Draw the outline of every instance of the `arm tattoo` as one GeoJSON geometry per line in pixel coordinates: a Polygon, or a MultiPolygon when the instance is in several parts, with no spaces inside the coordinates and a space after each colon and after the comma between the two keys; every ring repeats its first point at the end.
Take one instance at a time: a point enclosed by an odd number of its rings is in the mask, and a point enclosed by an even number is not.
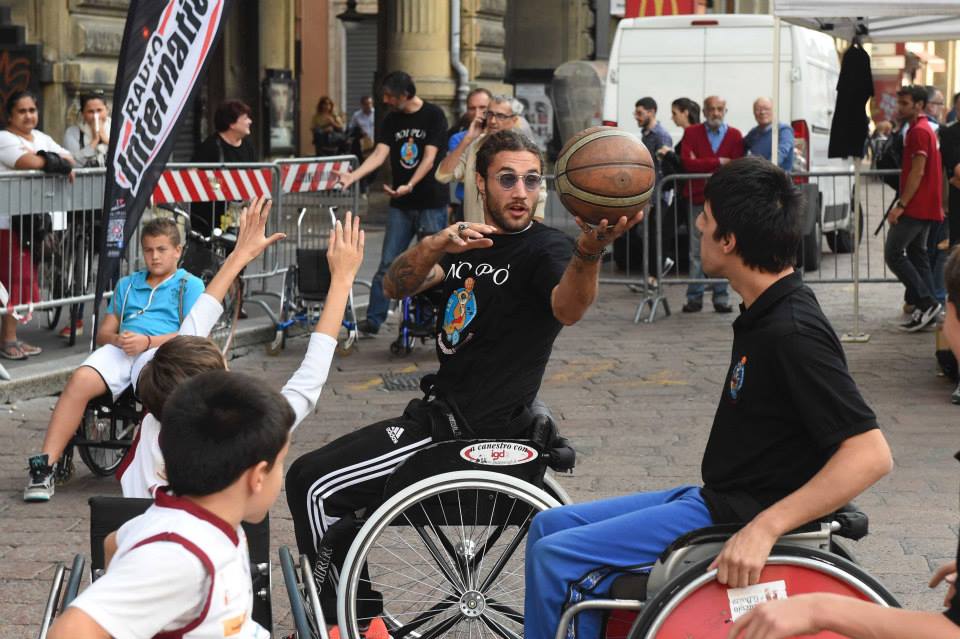
{"type": "Polygon", "coordinates": [[[397,299],[408,296],[421,289],[426,285],[433,284],[436,278],[433,268],[437,263],[436,259],[425,251],[419,250],[420,246],[415,246],[395,259],[389,268],[384,278],[384,289],[393,297],[397,299]]]}

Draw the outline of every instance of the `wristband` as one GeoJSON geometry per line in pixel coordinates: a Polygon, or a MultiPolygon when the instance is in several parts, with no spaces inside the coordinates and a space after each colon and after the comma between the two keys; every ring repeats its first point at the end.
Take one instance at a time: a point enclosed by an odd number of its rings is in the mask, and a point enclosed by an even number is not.
{"type": "Polygon", "coordinates": [[[576,243],[573,251],[573,255],[582,261],[587,262],[596,262],[600,260],[606,252],[606,248],[603,248],[597,253],[590,254],[582,252],[579,246],[579,243],[576,243]]]}

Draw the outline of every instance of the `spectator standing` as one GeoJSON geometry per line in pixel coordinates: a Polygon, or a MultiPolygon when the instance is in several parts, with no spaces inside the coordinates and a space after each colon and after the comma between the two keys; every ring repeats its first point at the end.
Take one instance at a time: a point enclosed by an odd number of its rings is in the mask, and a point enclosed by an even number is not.
{"type": "Polygon", "coordinates": [[[924,111],[925,116],[931,128],[935,133],[938,132],[943,116],[945,105],[945,99],[943,93],[933,86],[926,86],[928,101],[926,104],[924,111]]]}
{"type": "MultiPolygon", "coordinates": [[[[662,223],[662,241],[664,255],[668,255],[679,264],[680,255],[689,255],[689,232],[687,246],[680,246],[678,240],[679,230],[677,222],[679,211],[688,211],[690,204],[686,189],[676,189],[676,182],[670,181],[663,187],[665,191],[673,191],[675,196],[662,223]]],[[[671,121],[684,131],[689,127],[700,123],[701,117],[700,105],[689,98],[681,97],[671,102],[671,121]]],[[[672,149],[668,146],[661,147],[657,152],[660,162],[660,169],[663,177],[684,173],[681,157],[682,138],[672,149]]]]}
{"type": "MultiPolygon", "coordinates": [[[[741,132],[725,123],[726,101],[718,96],[708,96],[704,102],[705,123],[691,126],[685,129],[682,141],[681,163],[686,173],[712,173],[732,160],[743,156],[743,138],[741,132]]],[[[702,279],[704,275],[701,263],[700,232],[693,223],[703,209],[705,180],[692,180],[684,189],[689,191],[692,204],[689,228],[691,229],[690,246],[691,261],[689,270],[691,278],[702,279]]],[[[715,312],[730,313],[733,309],[729,301],[728,287],[725,282],[711,285],[715,312]]],[[[690,284],[687,289],[687,300],[683,307],[683,312],[698,312],[702,310],[703,284],[690,284]]]]}
{"type": "Polygon", "coordinates": [[[948,182],[947,220],[949,229],[949,241],[951,246],[960,243],[960,123],[955,119],[954,121],[940,128],[940,144],[943,166],[948,182]]]}
{"type": "MultiPolygon", "coordinates": [[[[6,170],[41,170],[47,173],[66,175],[72,180],[72,172],[75,162],[70,153],[51,138],[36,128],[38,123],[38,99],[30,91],[16,91],[4,102],[7,121],[6,128],[0,132],[0,167],[6,170]]],[[[8,292],[7,308],[40,301],[39,289],[29,245],[33,224],[28,215],[0,218],[0,280],[8,292]]],[[[41,348],[19,340],[17,336],[17,316],[6,314],[0,318],[0,357],[13,360],[22,360],[42,352],[41,348]]]]}
{"type": "Polygon", "coordinates": [[[341,155],[347,151],[347,141],[346,128],[342,116],[337,113],[333,101],[327,96],[322,96],[318,101],[316,113],[313,117],[311,125],[316,156],[326,156],[341,155]]]}
{"type": "MultiPolygon", "coordinates": [[[[368,157],[375,147],[375,111],[372,96],[362,96],[360,102],[361,108],[353,113],[349,122],[347,131],[351,144],[350,152],[356,156],[361,163],[368,157]]],[[[362,179],[360,185],[363,196],[366,197],[369,190],[369,185],[375,177],[376,171],[362,179]]]]}
{"type": "MultiPolygon", "coordinates": [[[[486,124],[486,114],[492,95],[486,88],[475,88],[467,96],[467,109],[456,126],[452,128],[448,139],[446,162],[452,157],[459,158],[463,151],[456,153],[457,149],[467,135],[471,124],[477,120],[482,132],[486,124]]],[[[453,217],[458,220],[464,220],[464,185],[461,177],[455,188],[455,195],[460,205],[455,205],[453,211],[453,217]]],[[[440,176],[442,171],[438,168],[436,176],[439,181],[445,182],[440,176]]],[[[456,166],[455,162],[449,166],[456,166]]]]}
{"type": "MultiPolygon", "coordinates": [[[[757,126],[750,130],[744,138],[744,145],[745,155],[756,155],[772,161],[771,157],[773,118],[773,104],[771,98],[761,97],[753,103],[753,111],[757,126]]],[[[778,166],[788,172],[793,170],[794,150],[794,137],[792,128],[788,124],[778,123],[778,166]]]]}
{"type": "MultiPolygon", "coordinates": [[[[520,129],[520,123],[526,121],[522,118],[523,106],[516,98],[502,95],[492,97],[482,117],[474,118],[468,130],[462,137],[454,150],[439,163],[436,173],[436,179],[443,184],[456,180],[461,181],[463,185],[463,218],[466,223],[484,223],[484,213],[476,181],[476,158],[477,152],[486,137],[500,131],[520,129]]],[[[546,198],[546,186],[542,181],[534,215],[535,221],[542,221],[544,216],[544,205],[546,198]]]]}
{"type": "MultiPolygon", "coordinates": [[[[234,100],[222,103],[214,113],[214,123],[216,131],[202,142],[190,160],[197,163],[255,163],[258,159],[256,151],[249,139],[252,123],[250,107],[243,102],[234,100]]],[[[210,236],[217,225],[217,216],[226,213],[226,203],[214,202],[212,203],[196,203],[191,206],[191,225],[194,230],[206,236],[210,236]]]]}
{"type": "MultiPolygon", "coordinates": [[[[109,143],[111,121],[103,92],[82,94],[79,99],[80,107],[79,122],[66,130],[64,137],[64,146],[75,159],[79,167],[105,167],[109,143]]],[[[84,303],[76,306],[76,318],[74,322],[73,333],[74,337],[83,335],[84,303]]],[[[77,228],[83,228],[83,212],[69,212],[70,216],[81,223],[77,228]]],[[[71,328],[68,324],[58,333],[59,337],[69,339],[71,335],[71,328]]],[[[96,220],[99,224],[99,215],[96,220]]]]}
{"type": "Polygon", "coordinates": [[[64,138],[64,146],[75,159],[78,165],[82,167],[102,167],[106,165],[106,156],[109,144],[111,121],[108,108],[102,93],[92,93],[80,95],[80,115],[79,122],[66,130],[64,138]]]}
{"type": "MultiPolygon", "coordinates": [[[[657,120],[658,105],[652,97],[641,97],[635,104],[634,117],[641,131],[641,140],[653,157],[658,184],[662,178],[661,159],[657,152],[661,148],[669,148],[673,145],[671,136],[657,120]]],[[[648,221],[643,225],[638,225],[629,231],[629,237],[620,237],[614,245],[614,258],[618,267],[627,270],[628,266],[632,268],[639,268],[643,255],[643,238],[644,228],[654,229],[656,208],[652,204],[647,211],[648,221]]],[[[661,269],[657,265],[655,240],[651,239],[648,245],[648,272],[651,277],[658,277],[661,269]]],[[[664,197],[662,211],[667,203],[666,192],[661,192],[664,197]]]]}
{"type": "MultiPolygon", "coordinates": [[[[947,257],[946,251],[949,247],[948,224],[945,218],[938,223],[934,222],[931,226],[927,241],[927,252],[931,267],[934,298],[943,306],[946,300],[946,291],[944,283],[944,270],[947,257]]],[[[926,86],[928,101],[924,111],[928,123],[937,135],[938,147],[942,151],[942,145],[940,141],[940,135],[945,105],[943,93],[933,86],[926,86]]]]}
{"type": "Polygon", "coordinates": [[[337,172],[341,186],[347,188],[379,167],[389,158],[393,185],[384,184],[384,191],[391,196],[380,264],[373,280],[366,319],[360,322],[360,330],[367,335],[375,335],[387,316],[389,301],[383,289],[383,278],[392,261],[405,250],[418,233],[434,234],[446,226],[448,197],[447,188],[433,177],[433,167],[445,156],[447,121],[442,109],[416,95],[416,86],[411,76],[402,71],[393,71],[382,80],[383,102],[390,110],[381,124],[373,153],[353,172],[337,172]]]}
{"type": "Polygon", "coordinates": [[[906,301],[915,307],[910,320],[901,326],[904,331],[913,332],[921,330],[935,320],[942,306],[934,298],[932,274],[927,251],[927,241],[931,226],[943,220],[942,201],[941,160],[936,138],[924,115],[928,93],[923,86],[907,86],[897,92],[898,111],[901,117],[909,126],[904,143],[900,180],[900,196],[888,214],[890,226],[885,243],[885,262],[906,288],[906,301]]]}
{"type": "Polygon", "coordinates": [[[948,113],[946,117],[946,122],[950,123],[954,122],[958,120],[958,113],[960,113],[960,93],[956,93],[953,97],[952,102],[952,108],[948,113]]]}

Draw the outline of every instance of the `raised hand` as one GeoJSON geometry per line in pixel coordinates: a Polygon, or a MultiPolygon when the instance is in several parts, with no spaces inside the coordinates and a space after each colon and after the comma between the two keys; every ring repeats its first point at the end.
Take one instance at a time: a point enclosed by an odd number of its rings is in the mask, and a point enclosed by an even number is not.
{"type": "Polygon", "coordinates": [[[333,278],[343,278],[348,284],[352,283],[362,263],[363,259],[365,237],[364,231],[360,229],[360,219],[348,211],[343,224],[337,220],[335,227],[330,230],[327,252],[327,259],[333,278]]]}
{"type": "Polygon", "coordinates": [[[285,233],[274,233],[267,238],[266,233],[266,227],[272,205],[272,201],[264,196],[260,196],[251,201],[250,205],[242,210],[240,217],[238,238],[233,253],[238,255],[248,263],[260,255],[271,245],[285,238],[285,233]]]}
{"type": "Polygon", "coordinates": [[[597,225],[592,227],[579,217],[575,217],[575,221],[580,228],[582,232],[578,241],[582,251],[590,253],[598,253],[605,247],[643,220],[644,212],[640,211],[630,218],[622,216],[612,228],[606,218],[597,225]]]}

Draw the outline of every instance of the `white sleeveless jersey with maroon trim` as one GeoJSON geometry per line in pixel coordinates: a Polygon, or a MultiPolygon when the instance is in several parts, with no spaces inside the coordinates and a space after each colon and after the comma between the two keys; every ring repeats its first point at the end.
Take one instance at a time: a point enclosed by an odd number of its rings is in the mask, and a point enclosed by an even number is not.
{"type": "Polygon", "coordinates": [[[114,560],[139,547],[154,543],[177,543],[200,561],[207,575],[203,584],[203,608],[196,618],[185,626],[165,628],[155,639],[207,639],[211,638],[266,639],[270,634],[252,619],[253,596],[247,540],[242,527],[234,528],[208,511],[187,500],[170,495],[163,488],[156,491],[155,502],[143,515],[132,520],[122,527],[118,536],[118,547],[114,560]]]}

